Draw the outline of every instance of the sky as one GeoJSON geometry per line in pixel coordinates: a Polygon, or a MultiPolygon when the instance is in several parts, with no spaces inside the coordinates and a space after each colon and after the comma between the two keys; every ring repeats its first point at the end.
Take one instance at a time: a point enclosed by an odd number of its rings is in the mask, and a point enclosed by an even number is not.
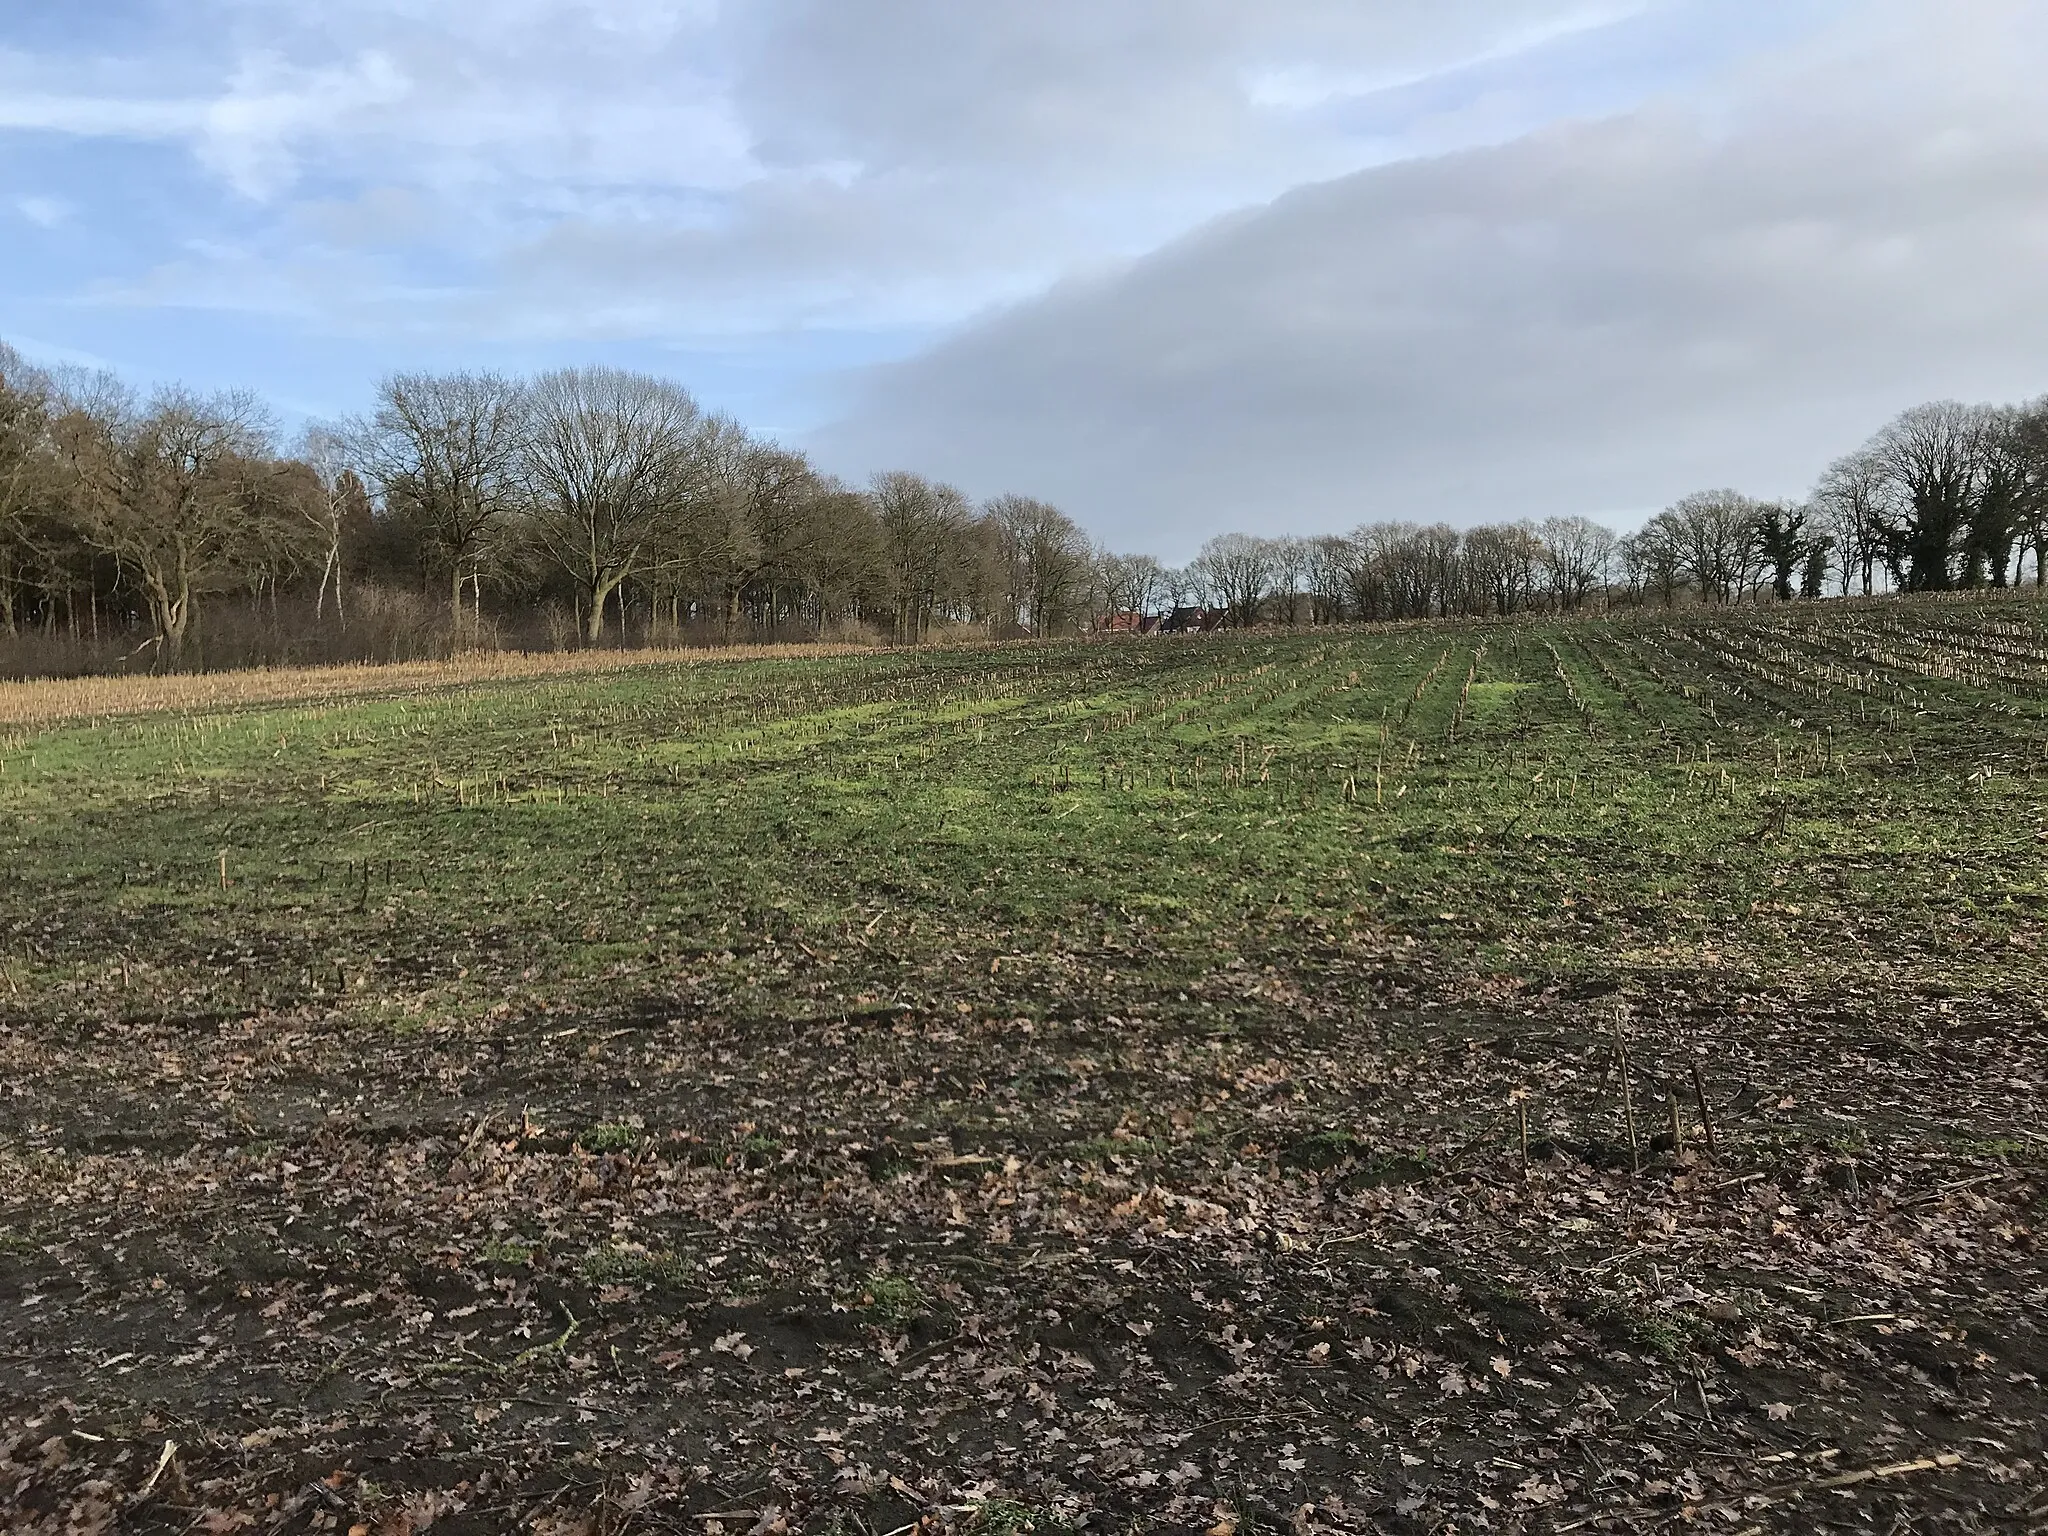
{"type": "Polygon", "coordinates": [[[1184,559],[1211,533],[1341,530],[1366,519],[1489,520],[1583,512],[1625,527],[1688,491],[1718,485],[1789,497],[1896,411],[1924,398],[2011,399],[2048,392],[2048,7],[2035,0],[892,0],[888,0],[79,0],[0,8],[0,336],[34,358],[267,395],[288,423],[363,409],[390,370],[610,363],[662,372],[849,480],[915,467],[984,497],[1014,490],[1059,502],[1108,545],[1184,559]]]}

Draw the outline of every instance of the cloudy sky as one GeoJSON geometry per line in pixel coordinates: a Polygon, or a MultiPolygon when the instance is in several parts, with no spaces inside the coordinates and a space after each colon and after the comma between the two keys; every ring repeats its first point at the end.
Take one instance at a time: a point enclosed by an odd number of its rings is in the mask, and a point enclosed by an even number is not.
{"type": "Polygon", "coordinates": [[[928,469],[981,496],[1014,489],[1055,498],[1111,543],[1180,557],[1220,528],[1307,532],[1380,517],[1478,519],[1586,511],[1625,524],[1691,488],[1722,484],[1789,495],[1891,412],[1924,397],[2009,398],[2048,391],[2048,7],[2035,0],[746,0],[76,0],[0,9],[0,335],[35,357],[265,391],[289,417],[356,410],[388,369],[607,361],[663,371],[854,480],[891,466],[928,469]]]}

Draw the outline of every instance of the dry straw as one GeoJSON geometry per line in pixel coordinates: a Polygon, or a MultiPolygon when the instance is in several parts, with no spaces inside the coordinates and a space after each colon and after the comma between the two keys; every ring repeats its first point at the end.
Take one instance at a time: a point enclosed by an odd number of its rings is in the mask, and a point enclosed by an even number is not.
{"type": "Polygon", "coordinates": [[[831,643],[794,644],[547,653],[473,652],[442,661],[271,668],[206,673],[58,679],[0,683],[0,727],[24,727],[167,712],[218,710],[240,706],[313,701],[354,696],[427,692],[472,683],[613,671],[653,665],[683,665],[778,658],[814,658],[867,652],[869,647],[831,643]]]}

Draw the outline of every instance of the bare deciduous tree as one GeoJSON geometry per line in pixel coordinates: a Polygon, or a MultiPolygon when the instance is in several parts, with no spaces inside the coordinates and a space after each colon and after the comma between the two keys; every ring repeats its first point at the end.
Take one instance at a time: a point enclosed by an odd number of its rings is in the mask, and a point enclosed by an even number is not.
{"type": "Polygon", "coordinates": [[[301,503],[306,481],[269,459],[270,423],[254,397],[238,393],[204,397],[168,388],[139,409],[130,401],[103,400],[92,408],[74,407],[53,426],[68,475],[69,505],[82,538],[117,561],[144,595],[165,664],[177,664],[185,650],[200,599],[289,567],[303,551],[312,522],[301,503]]]}
{"type": "Polygon", "coordinates": [[[1027,497],[1007,495],[990,502],[984,511],[995,526],[1006,571],[1009,597],[1031,634],[1043,638],[1069,617],[1088,575],[1089,551],[1086,538],[1071,518],[1050,504],[1027,497]]]}
{"type": "Polygon", "coordinates": [[[1984,411],[1949,400],[1915,407],[1885,426],[1867,450],[1894,490],[1881,504],[1878,523],[1883,537],[1882,554],[1905,590],[1947,590],[1956,584],[1955,559],[1970,522],[1980,484],[1987,423],[1984,411]]]}
{"type": "Polygon", "coordinates": [[[967,502],[958,489],[898,470],[877,475],[869,494],[878,527],[882,567],[897,640],[913,644],[922,643],[947,592],[947,576],[960,574],[961,544],[972,516],[967,502]]]}
{"type": "Polygon", "coordinates": [[[1656,542],[1676,555],[1679,569],[1692,582],[1703,601],[1729,603],[1749,587],[1762,570],[1757,534],[1760,504],[1739,492],[1724,489],[1689,494],[1655,517],[1645,529],[1656,528],[1656,542]]]}
{"type": "Polygon", "coordinates": [[[702,437],[702,416],[688,392],[665,380],[613,368],[565,369],[539,377],[529,389],[521,463],[531,532],[548,559],[577,585],[584,613],[584,638],[593,645],[603,637],[605,612],[613,593],[651,558],[665,526],[683,515],[694,493],[695,451],[702,437]]]}
{"type": "Polygon", "coordinates": [[[34,550],[33,528],[50,510],[54,486],[48,436],[48,418],[53,386],[46,373],[29,365],[12,347],[0,342],[0,634],[15,634],[18,590],[34,550]]]}
{"type": "Polygon", "coordinates": [[[1340,535],[1323,535],[1308,541],[1307,564],[1305,579],[1310,599],[1311,623],[1328,624],[1341,622],[1344,617],[1349,574],[1355,554],[1349,541],[1340,535]]]}
{"type": "Polygon", "coordinates": [[[409,522],[447,580],[453,622],[459,634],[464,625],[463,588],[502,559],[523,497],[519,476],[526,425],[526,394],[518,383],[499,374],[488,373],[394,374],[380,383],[375,413],[348,428],[360,469],[382,496],[390,513],[409,522]]]}
{"type": "Polygon", "coordinates": [[[1584,516],[1560,516],[1546,519],[1537,530],[1549,586],[1560,608],[1571,610],[1579,608],[1608,580],[1618,541],[1614,532],[1584,516]]]}
{"type": "Polygon", "coordinates": [[[1654,592],[1662,606],[1672,607],[1686,578],[1686,564],[1673,521],[1660,513],[1634,535],[1621,542],[1621,557],[1631,582],[1637,584],[1644,593],[1654,592]]]}
{"type": "Polygon", "coordinates": [[[1273,596],[1281,621],[1293,628],[1300,622],[1301,601],[1308,583],[1311,553],[1309,540],[1296,536],[1282,536],[1268,540],[1273,574],[1273,596]]]}
{"type": "Polygon", "coordinates": [[[1837,460],[1825,472],[1810,501],[1840,554],[1841,591],[1847,596],[1855,573],[1860,571],[1862,595],[1871,595],[1875,582],[1875,570],[1883,555],[1885,514],[1890,487],[1885,468],[1874,454],[1865,449],[1837,460]]]}
{"type": "Polygon", "coordinates": [[[315,621],[323,619],[330,589],[338,625],[346,630],[344,578],[348,542],[367,533],[370,522],[369,492],[353,466],[351,444],[342,430],[317,422],[304,429],[297,454],[317,481],[318,494],[307,499],[304,511],[312,522],[322,550],[320,579],[315,595],[315,621]]]}
{"type": "Polygon", "coordinates": [[[2013,446],[2022,467],[2024,479],[2020,519],[2020,550],[2031,551],[2035,586],[2048,585],[2048,395],[2020,407],[2013,428],[2013,446]]]}
{"type": "Polygon", "coordinates": [[[1146,616],[1165,595],[1167,574],[1159,561],[1150,555],[1121,555],[1105,553],[1097,558],[1097,579],[1104,606],[1110,615],[1146,616]]]}
{"type": "Polygon", "coordinates": [[[1207,540],[1194,562],[1195,569],[1219,606],[1225,609],[1229,623],[1241,627],[1256,623],[1260,608],[1273,585],[1275,562],[1270,540],[1233,532],[1207,540]]]}
{"type": "Polygon", "coordinates": [[[1538,571],[1544,567],[1545,548],[1535,533],[1521,524],[1479,526],[1466,532],[1461,543],[1458,576],[1446,584],[1466,594],[1471,605],[1483,605],[1503,617],[1533,605],[1538,571]]]}

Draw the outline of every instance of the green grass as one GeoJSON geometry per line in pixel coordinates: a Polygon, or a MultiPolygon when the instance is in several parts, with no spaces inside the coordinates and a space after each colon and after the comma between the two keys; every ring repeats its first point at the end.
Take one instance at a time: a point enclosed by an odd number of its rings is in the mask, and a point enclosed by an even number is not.
{"type": "Polygon", "coordinates": [[[860,1305],[874,1320],[889,1326],[902,1326],[924,1313],[926,1305],[923,1294],[915,1281],[905,1276],[877,1274],[867,1280],[860,1299],[860,1305]]]}
{"type": "Polygon", "coordinates": [[[1935,978],[1965,955],[1993,951],[2037,977],[2044,752],[2043,609],[2013,602],[1826,606],[1727,618],[1463,626],[767,661],[460,687],[445,694],[58,728],[0,738],[0,989],[68,1018],[157,1010],[207,1017],[318,1004],[403,1032],[492,1009],[602,1011],[687,973],[695,994],[741,1013],[923,1007],[971,976],[1027,1014],[1056,1007],[1066,955],[1127,952],[1115,975],[1134,996],[1170,1000],[1222,965],[1300,958],[1360,933],[1408,935],[1460,970],[1575,985],[1711,966],[1825,979],[1878,947],[1901,972],[1935,978]],[[904,985],[903,956],[949,956],[943,975],[904,985]]]}
{"type": "Polygon", "coordinates": [[[586,1150],[596,1153],[607,1153],[625,1150],[635,1145],[641,1139],[640,1128],[624,1123],[602,1123],[589,1128],[580,1135],[579,1140],[586,1150]]]}
{"type": "Polygon", "coordinates": [[[622,1245],[608,1245],[590,1250],[580,1262],[579,1271],[586,1282],[593,1285],[628,1285],[654,1287],[674,1287],[686,1281],[692,1272],[688,1261],[670,1251],[622,1245]]]}
{"type": "Polygon", "coordinates": [[[967,1523],[967,1529],[975,1536],[1022,1536],[1026,1533],[1060,1533],[1074,1530],[1072,1523],[1054,1513],[1010,1499],[992,1499],[974,1506],[967,1523]]]}
{"type": "Polygon", "coordinates": [[[1156,1163],[1167,1155],[1170,1144],[1159,1139],[1123,1134],[1116,1134],[1090,1138],[1070,1146],[1067,1154],[1077,1162],[1099,1164],[1119,1163],[1140,1166],[1156,1163]]]}

